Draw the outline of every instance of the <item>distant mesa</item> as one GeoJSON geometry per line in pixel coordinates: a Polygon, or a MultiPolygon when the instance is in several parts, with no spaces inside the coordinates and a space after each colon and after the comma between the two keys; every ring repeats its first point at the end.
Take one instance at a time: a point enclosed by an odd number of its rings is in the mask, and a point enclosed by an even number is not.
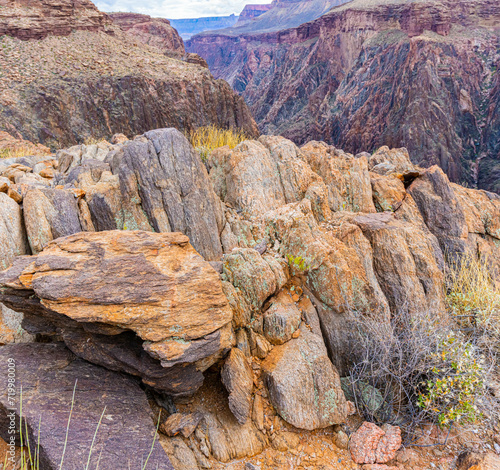
{"type": "Polygon", "coordinates": [[[234,26],[241,26],[246,24],[270,10],[274,4],[247,4],[239,16],[233,14],[229,16],[211,17],[183,19],[171,19],[170,23],[179,33],[183,40],[188,40],[194,35],[208,31],[213,31],[230,28],[234,26]]]}
{"type": "Polygon", "coordinates": [[[238,20],[238,16],[233,14],[229,16],[211,17],[188,19],[171,19],[170,22],[173,27],[178,31],[183,40],[188,40],[194,35],[207,31],[217,30],[234,26],[238,20]]]}
{"type": "Polygon", "coordinates": [[[239,17],[237,25],[240,25],[256,18],[270,10],[273,6],[270,4],[248,4],[244,8],[239,17]]]}

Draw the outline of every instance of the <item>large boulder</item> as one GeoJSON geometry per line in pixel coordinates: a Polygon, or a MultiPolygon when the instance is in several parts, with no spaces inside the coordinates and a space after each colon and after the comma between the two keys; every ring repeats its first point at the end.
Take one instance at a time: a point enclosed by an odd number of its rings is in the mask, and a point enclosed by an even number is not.
{"type": "Polygon", "coordinates": [[[175,129],[160,129],[145,133],[141,138],[128,142],[108,157],[112,172],[119,177],[122,203],[126,207],[136,205],[145,213],[155,232],[167,232],[174,231],[186,234],[197,251],[208,260],[219,260],[223,254],[219,236],[223,228],[223,215],[221,203],[211,186],[206,169],[198,153],[193,148],[183,134],[175,129]]]}
{"type": "Polygon", "coordinates": [[[0,270],[6,269],[16,256],[27,254],[29,249],[26,238],[23,225],[23,220],[21,207],[12,199],[4,193],[0,193],[0,270]]]}
{"type": "Polygon", "coordinates": [[[347,415],[347,406],[338,373],[328,357],[327,351],[322,338],[304,328],[299,338],[291,340],[280,346],[276,346],[262,364],[262,369],[270,400],[278,413],[283,419],[297,428],[311,430],[323,428],[344,422],[347,415]]]}
{"type": "Polygon", "coordinates": [[[231,325],[232,311],[224,294],[218,274],[194,249],[186,236],[178,233],[157,234],[148,232],[110,231],[105,232],[84,232],[52,241],[38,256],[18,258],[14,266],[0,275],[0,300],[15,310],[25,312],[32,331],[53,325],[74,352],[88,360],[115,370],[122,370],[140,376],[148,384],[176,395],[193,391],[202,383],[201,369],[209,367],[232,340],[231,325]],[[199,361],[203,361],[203,366],[193,367],[199,361]]]}
{"type": "Polygon", "coordinates": [[[24,447],[29,439],[32,456],[39,445],[39,470],[81,470],[90,462],[89,468],[123,469],[130,468],[173,470],[171,463],[155,436],[155,420],[144,392],[133,378],[90,364],[76,357],[60,343],[50,344],[33,343],[20,345],[8,345],[0,348],[0,358],[7,373],[7,366],[15,370],[16,388],[14,404],[8,394],[8,373],[0,375],[0,436],[7,441],[14,435],[16,444],[20,446],[20,433],[8,435],[11,413],[14,409],[15,422],[19,423],[22,409],[24,447]]]}

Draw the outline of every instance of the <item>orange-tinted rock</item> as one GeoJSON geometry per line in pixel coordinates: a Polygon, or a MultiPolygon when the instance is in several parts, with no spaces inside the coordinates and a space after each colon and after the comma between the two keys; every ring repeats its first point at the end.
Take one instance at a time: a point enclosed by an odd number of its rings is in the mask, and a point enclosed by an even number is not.
{"type": "Polygon", "coordinates": [[[351,436],[350,445],[350,449],[351,455],[354,461],[359,464],[383,464],[393,459],[401,446],[402,445],[400,428],[387,425],[382,429],[373,423],[366,422],[351,436]]]}
{"type": "Polygon", "coordinates": [[[63,339],[73,351],[90,361],[118,370],[123,370],[142,377],[145,382],[175,394],[191,391],[200,385],[200,370],[204,370],[216,360],[220,352],[232,344],[231,324],[232,312],[223,293],[219,276],[207,262],[192,248],[187,237],[178,233],[157,234],[145,232],[111,231],[107,232],[85,232],[52,241],[37,257],[18,258],[17,264],[1,275],[2,289],[0,298],[8,307],[32,315],[45,317],[45,323],[61,329],[63,339]],[[203,360],[196,373],[189,365],[203,360]],[[24,301],[26,295],[33,299],[29,304],[24,301]],[[118,353],[109,355],[108,348],[118,353]]]}

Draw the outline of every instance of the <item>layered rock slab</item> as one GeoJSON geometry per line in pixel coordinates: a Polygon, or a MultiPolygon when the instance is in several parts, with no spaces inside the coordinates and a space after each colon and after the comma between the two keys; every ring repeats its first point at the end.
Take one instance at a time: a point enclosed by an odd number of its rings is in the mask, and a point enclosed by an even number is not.
{"type": "Polygon", "coordinates": [[[52,241],[39,256],[19,258],[13,267],[2,274],[0,300],[15,310],[29,314],[32,330],[45,327],[47,322],[62,334],[70,349],[88,360],[115,370],[122,370],[142,377],[145,383],[174,394],[190,392],[200,386],[203,379],[200,371],[212,364],[219,353],[230,344],[232,311],[223,292],[218,274],[191,246],[187,237],[178,233],[157,234],[145,232],[111,231],[107,232],[85,232],[52,241]],[[205,361],[198,369],[194,365],[197,361],[205,361]]]}
{"type": "MultiPolygon", "coordinates": [[[[17,393],[15,406],[16,419],[19,423],[20,403],[20,389],[22,385],[22,411],[23,421],[27,426],[31,450],[36,449],[38,440],[40,444],[40,470],[59,470],[68,427],[67,446],[64,455],[64,470],[75,470],[84,468],[89,458],[91,468],[95,468],[99,459],[101,469],[135,468],[173,470],[171,463],[155,437],[155,422],[145,394],[134,379],[90,364],[76,357],[61,344],[39,344],[9,345],[0,348],[0,358],[6,370],[10,360],[15,362],[17,393]],[[91,451],[93,437],[100,420],[100,425],[91,451]],[[73,406],[69,427],[68,416],[73,406]]],[[[9,422],[7,414],[12,407],[7,398],[7,373],[2,373],[0,380],[2,391],[0,397],[0,431],[2,439],[9,440],[9,422]]],[[[16,442],[20,445],[20,435],[16,434],[16,442]]],[[[24,432],[24,446],[27,437],[24,432]]]]}

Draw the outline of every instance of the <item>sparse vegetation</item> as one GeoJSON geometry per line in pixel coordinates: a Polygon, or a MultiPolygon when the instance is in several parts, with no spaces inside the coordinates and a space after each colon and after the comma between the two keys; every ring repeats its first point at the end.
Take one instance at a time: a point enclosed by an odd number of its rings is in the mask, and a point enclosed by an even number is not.
{"type": "Polygon", "coordinates": [[[29,147],[19,146],[21,147],[9,148],[0,148],[0,159],[19,158],[29,156],[38,155],[39,153],[33,147],[29,147]]]}
{"type": "Polygon", "coordinates": [[[500,335],[500,290],[492,275],[492,265],[488,258],[479,259],[469,253],[459,260],[451,261],[448,277],[448,286],[447,298],[449,309],[456,319],[460,327],[475,330],[483,330],[490,335],[500,335]]]}
{"type": "Polygon", "coordinates": [[[500,336],[500,293],[491,274],[492,266],[486,259],[480,260],[471,255],[465,255],[450,265],[447,278],[447,299],[450,315],[420,314],[401,312],[392,319],[392,332],[382,325],[353,313],[352,340],[356,342],[356,356],[348,381],[343,383],[366,419],[375,422],[387,422],[401,426],[411,436],[416,427],[423,423],[433,422],[443,426],[449,426],[455,423],[465,424],[498,419],[499,404],[490,392],[489,387],[498,372],[498,347],[500,336]]]}
{"type": "Polygon", "coordinates": [[[213,125],[211,126],[201,127],[191,132],[188,137],[191,143],[196,150],[200,152],[201,157],[203,161],[207,160],[213,150],[227,145],[231,150],[249,137],[241,130],[237,129],[222,129],[213,125]]]}

